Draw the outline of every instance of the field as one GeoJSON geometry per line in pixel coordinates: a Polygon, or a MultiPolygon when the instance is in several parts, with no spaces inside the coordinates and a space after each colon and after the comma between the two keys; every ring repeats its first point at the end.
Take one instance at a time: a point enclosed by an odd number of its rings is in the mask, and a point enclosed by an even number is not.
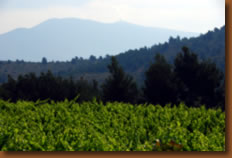
{"type": "Polygon", "coordinates": [[[176,106],[167,105],[163,107],[159,105],[134,105],[116,102],[103,104],[95,101],[78,104],[73,101],[54,102],[40,101],[35,102],[23,101],[19,101],[16,103],[0,100],[0,150],[3,151],[225,151],[225,113],[218,109],[207,109],[203,106],[196,108],[190,108],[183,104],[176,106]]]}

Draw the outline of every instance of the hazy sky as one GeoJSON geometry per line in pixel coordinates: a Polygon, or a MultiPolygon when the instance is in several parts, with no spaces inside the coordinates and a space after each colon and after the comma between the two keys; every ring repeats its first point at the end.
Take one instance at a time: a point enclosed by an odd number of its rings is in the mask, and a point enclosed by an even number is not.
{"type": "Polygon", "coordinates": [[[217,27],[222,27],[225,23],[225,0],[0,0],[0,34],[7,32],[19,27],[25,27],[27,28],[32,27],[50,18],[59,18],[72,17],[88,19],[109,23],[121,20],[141,25],[155,27],[162,27],[185,31],[193,32],[204,33],[217,27]]]}

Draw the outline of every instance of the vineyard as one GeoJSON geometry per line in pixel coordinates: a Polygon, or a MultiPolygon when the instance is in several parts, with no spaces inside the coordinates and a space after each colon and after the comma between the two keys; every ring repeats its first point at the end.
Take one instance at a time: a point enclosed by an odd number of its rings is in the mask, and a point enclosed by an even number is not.
{"type": "Polygon", "coordinates": [[[163,107],[159,105],[134,105],[116,102],[103,104],[96,101],[79,103],[66,100],[62,102],[46,101],[28,102],[30,101],[19,101],[16,103],[0,100],[0,150],[3,151],[225,151],[225,113],[220,109],[207,109],[203,106],[196,108],[192,108],[182,104],[175,106],[167,105],[163,107]]]}

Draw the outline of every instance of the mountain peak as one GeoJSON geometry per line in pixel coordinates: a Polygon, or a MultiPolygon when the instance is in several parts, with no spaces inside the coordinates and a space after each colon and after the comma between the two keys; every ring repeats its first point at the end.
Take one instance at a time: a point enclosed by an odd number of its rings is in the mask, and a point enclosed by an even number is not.
{"type": "Polygon", "coordinates": [[[125,21],[121,20],[111,24],[99,22],[91,20],[74,18],[61,18],[63,19],[53,18],[54,19],[49,19],[42,23],[34,27],[28,29],[13,31],[0,36],[0,52],[6,52],[1,56],[0,60],[13,60],[20,59],[32,61],[40,61],[42,57],[46,57],[50,60],[62,60],[60,61],[68,60],[75,56],[87,58],[91,55],[100,56],[105,56],[106,54],[115,55],[130,49],[136,49],[145,46],[149,47],[155,44],[164,42],[169,40],[170,35],[174,37],[178,35],[181,37],[189,37],[198,35],[189,33],[161,28],[152,28],[129,23],[125,21]]]}

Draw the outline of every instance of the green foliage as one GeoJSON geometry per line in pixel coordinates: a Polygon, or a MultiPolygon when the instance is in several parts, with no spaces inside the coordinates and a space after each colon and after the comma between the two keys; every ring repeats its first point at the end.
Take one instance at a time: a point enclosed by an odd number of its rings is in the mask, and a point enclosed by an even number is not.
{"type": "Polygon", "coordinates": [[[159,104],[164,105],[169,102],[174,103],[175,101],[176,96],[175,87],[174,76],[172,70],[172,65],[168,64],[163,55],[157,54],[155,57],[155,63],[152,64],[148,69],[145,74],[146,76],[144,83],[145,81],[145,86],[143,89],[144,96],[148,102],[152,103],[153,104],[159,104]]]}
{"type": "Polygon", "coordinates": [[[185,101],[186,104],[192,106],[198,106],[204,103],[208,107],[215,107],[219,105],[224,109],[224,103],[219,103],[224,100],[222,93],[224,91],[224,87],[222,87],[222,82],[224,78],[222,71],[217,68],[215,63],[210,60],[206,60],[200,61],[197,55],[189,50],[186,46],[182,48],[183,53],[178,53],[175,59],[174,64],[174,72],[178,89],[178,95],[181,101],[185,101]]]}
{"type": "Polygon", "coordinates": [[[143,93],[145,102],[164,105],[168,103],[172,103],[177,104],[184,101],[188,106],[197,107],[203,104],[208,108],[217,107],[221,107],[224,111],[225,99],[224,95],[223,78],[224,80],[223,72],[218,69],[215,64],[210,60],[206,60],[200,61],[195,53],[191,52],[187,47],[183,47],[181,52],[177,54],[174,61],[174,65],[168,64],[168,63],[163,55],[157,54],[155,57],[155,61],[148,69],[145,73],[145,80],[143,89],[143,93]]]}
{"type": "Polygon", "coordinates": [[[185,105],[173,106],[167,105],[163,107],[159,105],[134,105],[117,102],[111,103],[109,102],[105,104],[94,101],[90,102],[84,102],[80,104],[73,101],[54,102],[48,103],[45,101],[29,102],[25,101],[19,101],[15,103],[0,100],[0,150],[3,151],[225,151],[225,113],[220,109],[207,109],[203,106],[196,108],[189,108],[185,105]]]}
{"type": "Polygon", "coordinates": [[[96,80],[93,80],[92,84],[82,78],[80,80],[74,81],[72,77],[68,79],[62,79],[64,78],[54,76],[49,70],[47,73],[41,73],[38,77],[33,73],[18,76],[18,80],[14,80],[9,74],[8,78],[8,82],[0,85],[0,98],[6,100],[10,99],[12,101],[16,101],[19,99],[26,100],[35,101],[39,99],[51,99],[57,101],[63,100],[67,98],[67,99],[72,100],[78,95],[80,96],[77,101],[81,102],[83,101],[92,100],[95,96],[98,100],[99,96],[98,83],[96,80]]]}
{"type": "Polygon", "coordinates": [[[123,69],[119,65],[115,57],[112,57],[111,62],[112,63],[108,65],[108,70],[109,68],[110,75],[105,81],[102,86],[103,96],[103,100],[106,101],[118,101],[125,102],[136,103],[136,100],[138,96],[138,91],[137,86],[135,81],[133,81],[133,77],[125,73],[123,69]]]}
{"type": "MultiPolygon", "coordinates": [[[[211,60],[206,60],[200,61],[195,53],[191,52],[187,47],[183,47],[182,52],[178,53],[174,61],[174,66],[168,63],[163,55],[157,54],[155,57],[155,63],[151,64],[147,71],[145,73],[144,85],[141,92],[137,87],[137,85],[132,76],[124,72],[123,68],[120,66],[115,57],[112,57],[111,64],[108,65],[110,75],[106,79],[101,86],[102,90],[98,88],[98,82],[94,79],[91,84],[82,77],[78,80],[74,81],[72,76],[66,79],[53,75],[50,70],[46,73],[43,73],[38,77],[33,73],[18,76],[18,80],[14,80],[9,74],[8,78],[8,82],[0,85],[0,98],[7,100],[16,101],[19,99],[35,101],[39,99],[49,99],[57,101],[63,100],[66,98],[72,100],[75,96],[79,95],[78,102],[86,101],[90,101],[94,98],[105,101],[113,101],[128,102],[133,104],[144,103],[159,104],[164,105],[168,103],[178,104],[184,101],[189,106],[197,107],[204,104],[207,108],[220,107],[224,110],[225,100],[225,86],[223,83],[224,77],[222,73],[211,60]]],[[[91,60],[96,60],[93,56],[91,60]]]]}

